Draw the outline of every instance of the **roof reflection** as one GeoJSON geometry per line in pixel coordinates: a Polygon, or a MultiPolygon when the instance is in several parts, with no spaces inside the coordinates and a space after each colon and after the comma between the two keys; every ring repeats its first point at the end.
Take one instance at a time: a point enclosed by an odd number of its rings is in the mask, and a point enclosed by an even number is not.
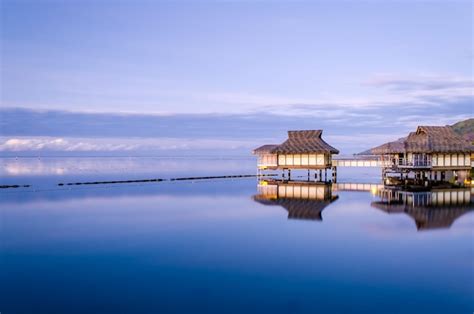
{"type": "Polygon", "coordinates": [[[421,192],[407,191],[392,189],[381,189],[378,194],[381,199],[380,201],[372,202],[371,206],[390,214],[395,213],[404,213],[410,216],[414,220],[418,230],[423,230],[443,228],[450,228],[454,221],[466,213],[474,209],[471,199],[471,193],[469,188],[463,189],[459,188],[457,189],[439,189],[421,192]]]}
{"type": "Polygon", "coordinates": [[[258,194],[254,195],[253,199],[258,202],[265,205],[277,205],[283,207],[288,213],[288,219],[322,220],[322,212],[327,206],[339,197],[332,194],[332,186],[330,183],[318,182],[270,180],[264,180],[259,182],[257,188],[258,194]]]}

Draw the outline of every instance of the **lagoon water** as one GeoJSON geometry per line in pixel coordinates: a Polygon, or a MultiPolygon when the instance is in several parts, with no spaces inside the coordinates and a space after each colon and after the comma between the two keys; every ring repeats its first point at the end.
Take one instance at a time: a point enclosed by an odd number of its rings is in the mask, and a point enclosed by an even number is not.
{"type": "Polygon", "coordinates": [[[72,182],[126,180],[199,176],[255,174],[254,158],[200,157],[135,158],[0,158],[0,185],[30,185],[30,187],[0,189],[0,313],[7,313],[366,313],[471,313],[474,309],[474,214],[470,190],[445,191],[456,204],[436,207],[423,206],[426,195],[416,196],[417,206],[386,206],[374,191],[380,183],[380,168],[339,168],[337,182],[350,184],[327,187],[321,184],[301,183],[303,187],[315,187],[315,200],[301,202],[295,194],[288,198],[275,197],[272,191],[281,191],[282,185],[271,180],[259,183],[256,178],[245,178],[92,185],[57,185],[72,182]]]}

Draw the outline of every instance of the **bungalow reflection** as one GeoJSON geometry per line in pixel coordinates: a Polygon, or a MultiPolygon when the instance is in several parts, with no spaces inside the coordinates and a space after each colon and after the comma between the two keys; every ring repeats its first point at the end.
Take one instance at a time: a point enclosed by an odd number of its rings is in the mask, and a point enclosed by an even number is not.
{"type": "Polygon", "coordinates": [[[450,228],[454,221],[466,213],[474,209],[471,199],[471,192],[469,188],[447,189],[440,189],[418,192],[384,188],[379,190],[378,194],[381,200],[371,203],[371,206],[390,214],[397,213],[404,213],[410,216],[415,222],[418,231],[424,230],[446,228],[450,228]]]}
{"type": "Polygon", "coordinates": [[[254,195],[253,199],[258,202],[265,205],[275,205],[283,207],[288,213],[288,219],[322,220],[322,211],[330,204],[339,197],[333,194],[331,183],[319,182],[297,181],[267,180],[263,180],[258,183],[257,189],[258,194],[254,195]]]}

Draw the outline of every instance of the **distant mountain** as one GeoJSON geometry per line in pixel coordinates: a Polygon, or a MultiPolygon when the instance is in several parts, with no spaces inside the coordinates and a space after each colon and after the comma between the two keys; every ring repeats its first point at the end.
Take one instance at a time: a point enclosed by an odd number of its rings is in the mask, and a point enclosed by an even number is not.
{"type": "MultiPolygon", "coordinates": [[[[474,146],[474,117],[463,121],[460,121],[452,125],[451,126],[451,127],[455,132],[463,137],[468,141],[470,141],[474,146]]],[[[367,150],[354,155],[371,155],[371,149],[367,150]]],[[[401,141],[405,139],[406,138],[401,138],[397,141],[401,141]]]]}
{"type": "Polygon", "coordinates": [[[455,132],[462,136],[467,140],[474,144],[474,118],[473,118],[458,122],[451,126],[455,132]]]}

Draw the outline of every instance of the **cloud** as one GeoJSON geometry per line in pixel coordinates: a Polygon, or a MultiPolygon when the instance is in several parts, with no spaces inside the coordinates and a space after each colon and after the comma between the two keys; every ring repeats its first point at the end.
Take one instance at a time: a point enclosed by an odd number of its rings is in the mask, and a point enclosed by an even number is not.
{"type": "Polygon", "coordinates": [[[446,109],[452,107],[453,103],[465,102],[464,109],[472,114],[472,108],[474,84],[472,77],[432,75],[405,76],[390,74],[374,75],[374,76],[361,84],[372,89],[363,97],[337,96],[322,98],[315,100],[295,100],[286,104],[265,106],[265,109],[274,113],[295,115],[308,114],[315,114],[325,118],[348,116],[367,116],[370,109],[370,115],[377,116],[376,112],[392,107],[404,110],[423,110],[430,111],[434,108],[446,109]],[[374,87],[377,92],[373,93],[374,87]]]}
{"type": "Polygon", "coordinates": [[[424,114],[408,115],[398,117],[394,120],[394,124],[397,125],[409,126],[410,128],[415,129],[419,124],[428,125],[439,125],[441,126],[453,124],[453,121],[461,121],[472,118],[473,114],[465,113],[467,114],[455,114],[448,116],[445,114],[428,114],[422,115],[424,114]]]}
{"type": "Polygon", "coordinates": [[[137,147],[134,145],[117,144],[103,143],[97,143],[97,140],[93,141],[85,141],[80,139],[68,140],[62,138],[34,137],[32,138],[11,138],[0,140],[0,151],[78,151],[109,151],[128,150],[132,150],[137,147]]]}
{"type": "Polygon", "coordinates": [[[281,115],[297,115],[302,113],[327,114],[365,113],[372,110],[380,110],[392,106],[403,108],[426,108],[430,106],[446,107],[451,103],[474,98],[472,92],[474,85],[472,77],[443,75],[439,74],[421,75],[375,74],[368,78],[351,80],[348,86],[352,93],[346,92],[341,85],[340,90],[318,89],[304,93],[291,94],[279,90],[272,93],[244,90],[221,90],[200,88],[200,89],[176,87],[179,82],[162,80],[153,78],[131,77],[115,77],[105,74],[96,76],[97,83],[91,82],[89,73],[78,72],[73,76],[57,73],[48,73],[43,79],[49,82],[48,86],[56,86],[55,97],[50,99],[42,98],[46,91],[40,90],[29,98],[19,102],[9,96],[11,87],[6,86],[2,102],[3,107],[21,107],[51,109],[75,108],[79,111],[95,113],[102,112],[144,113],[151,114],[207,114],[211,113],[230,114],[249,114],[265,112],[281,115]]]}
{"type": "Polygon", "coordinates": [[[470,78],[435,75],[415,76],[384,75],[374,76],[363,84],[378,90],[378,94],[359,98],[343,96],[323,97],[317,100],[284,98],[248,93],[189,93],[197,101],[220,103],[221,109],[241,103],[247,105],[248,111],[237,113],[192,113],[184,114],[92,113],[51,110],[36,110],[21,108],[0,108],[0,131],[5,140],[0,145],[1,152],[27,151],[124,151],[149,150],[238,149],[247,150],[266,142],[279,142],[285,139],[287,129],[324,129],[326,137],[344,153],[355,153],[380,143],[396,139],[414,130],[417,125],[447,125],[473,117],[472,105],[474,98],[472,91],[474,87],[470,78]]]}
{"type": "Polygon", "coordinates": [[[17,137],[15,138],[0,138],[0,152],[46,151],[69,152],[90,152],[88,151],[101,152],[146,151],[169,150],[199,150],[214,149],[233,150],[241,148],[249,148],[255,144],[249,141],[210,139],[200,139],[202,140],[179,138],[100,138],[70,138],[38,137],[17,137]]]}
{"type": "Polygon", "coordinates": [[[381,74],[373,76],[373,78],[367,81],[368,85],[387,88],[391,90],[400,91],[416,91],[439,90],[447,90],[452,89],[463,90],[467,88],[472,90],[474,86],[473,78],[468,77],[452,76],[429,75],[407,76],[406,77],[392,74],[381,74]]]}
{"type": "Polygon", "coordinates": [[[434,106],[443,107],[464,100],[473,100],[474,81],[472,77],[436,75],[412,75],[404,76],[392,74],[378,74],[361,84],[370,89],[362,96],[356,96],[333,94],[328,96],[308,97],[282,97],[275,95],[264,95],[246,92],[214,93],[192,93],[193,97],[199,101],[208,101],[234,105],[251,105],[254,109],[249,112],[260,112],[265,111],[281,115],[299,115],[303,113],[313,113],[325,118],[338,117],[345,115],[367,114],[367,110],[382,109],[395,105],[404,108],[425,108],[434,106]]]}
{"type": "Polygon", "coordinates": [[[355,153],[397,138],[404,136],[421,124],[428,125],[447,125],[472,117],[472,101],[445,104],[437,107],[390,106],[379,109],[355,111],[334,108],[314,109],[305,105],[296,106],[291,115],[275,112],[257,112],[250,114],[209,114],[165,115],[104,113],[99,114],[59,111],[43,111],[23,109],[0,109],[0,131],[3,137],[0,143],[0,152],[31,151],[96,151],[109,152],[118,151],[189,150],[238,150],[248,152],[253,148],[264,143],[276,143],[284,140],[288,129],[323,129],[325,138],[345,154],[355,153]]]}
{"type": "Polygon", "coordinates": [[[441,107],[449,106],[453,103],[468,100],[472,102],[474,98],[473,92],[474,86],[474,82],[472,77],[449,76],[433,75],[423,75],[411,76],[389,75],[377,75],[367,82],[369,86],[373,86],[387,91],[383,96],[388,100],[388,103],[397,104],[400,106],[415,105],[420,105],[429,108],[434,106],[441,107]]]}

